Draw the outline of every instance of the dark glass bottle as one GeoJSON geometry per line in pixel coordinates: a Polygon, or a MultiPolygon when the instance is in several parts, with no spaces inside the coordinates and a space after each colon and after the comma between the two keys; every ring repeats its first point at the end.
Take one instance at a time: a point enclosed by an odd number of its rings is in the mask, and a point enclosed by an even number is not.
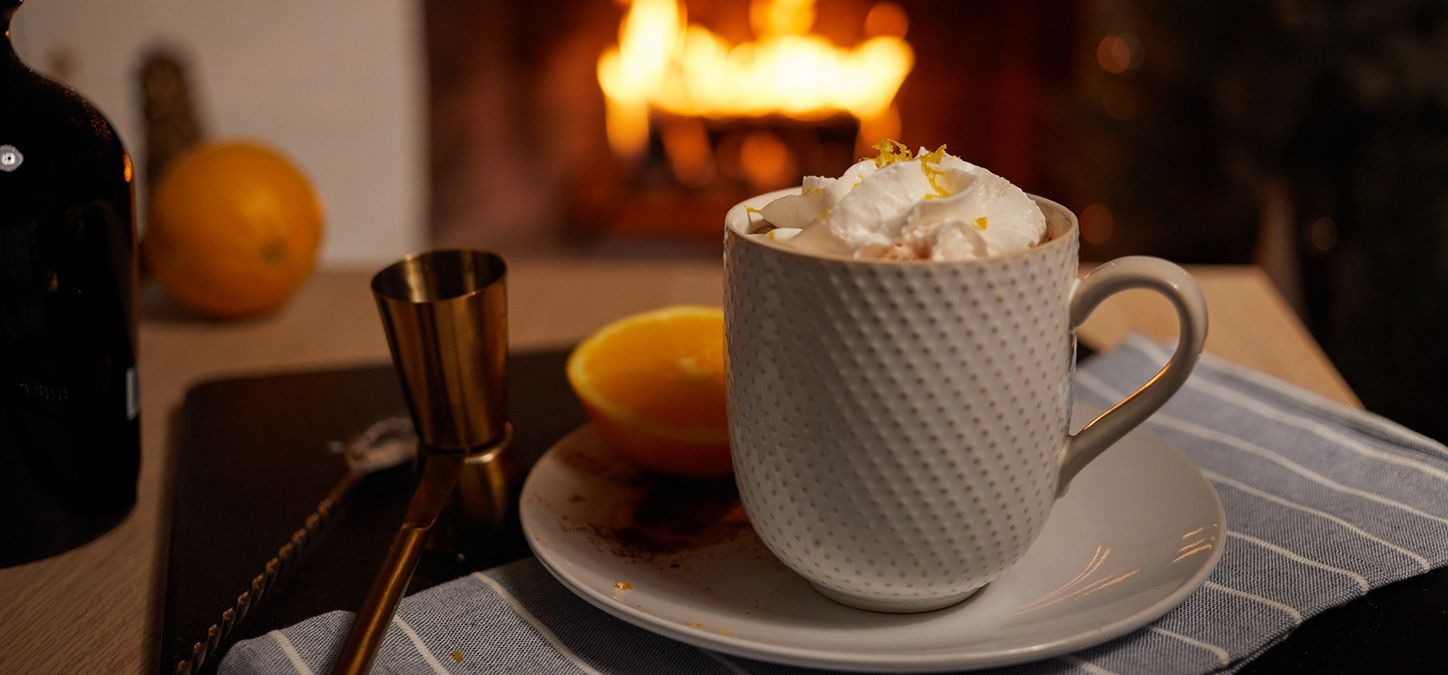
{"type": "Polygon", "coordinates": [[[131,162],[112,126],[97,110],[71,90],[36,74],[21,64],[10,43],[10,18],[22,0],[0,0],[0,197],[0,567],[36,559],[75,547],[109,530],[127,514],[135,502],[140,455],[140,435],[136,349],[137,312],[136,239],[131,162]]]}

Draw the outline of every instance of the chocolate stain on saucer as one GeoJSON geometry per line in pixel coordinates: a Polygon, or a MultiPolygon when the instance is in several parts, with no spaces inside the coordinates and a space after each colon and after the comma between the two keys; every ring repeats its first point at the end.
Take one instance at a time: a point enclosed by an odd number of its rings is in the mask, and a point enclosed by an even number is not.
{"type": "MultiPolygon", "coordinates": [[[[597,514],[597,519],[582,525],[617,556],[637,560],[648,560],[688,552],[733,540],[750,527],[732,477],[716,478],[682,478],[653,473],[621,461],[606,461],[581,453],[569,453],[560,459],[584,473],[614,484],[621,494],[620,508],[612,514],[597,514]]],[[[570,496],[569,502],[576,504],[584,500],[576,494],[570,496]]],[[[676,561],[669,564],[670,569],[680,569],[681,563],[676,561]]]]}
{"type": "Polygon", "coordinates": [[[713,479],[692,479],[669,477],[640,472],[630,481],[640,495],[633,508],[632,521],[624,526],[595,530],[622,551],[635,557],[649,557],[686,551],[729,540],[749,523],[744,518],[733,478],[713,479]]]}

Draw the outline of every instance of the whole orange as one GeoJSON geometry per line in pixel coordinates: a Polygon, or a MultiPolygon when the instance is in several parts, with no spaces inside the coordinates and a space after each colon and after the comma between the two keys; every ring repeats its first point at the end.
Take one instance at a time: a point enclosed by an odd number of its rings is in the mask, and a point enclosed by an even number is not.
{"type": "Polygon", "coordinates": [[[184,307],[208,317],[228,318],[252,315],[276,308],[293,295],[314,268],[323,231],[322,206],[310,182],[294,164],[276,151],[247,141],[201,145],[178,158],[152,191],[145,247],[151,271],[166,291],[184,307]]]}

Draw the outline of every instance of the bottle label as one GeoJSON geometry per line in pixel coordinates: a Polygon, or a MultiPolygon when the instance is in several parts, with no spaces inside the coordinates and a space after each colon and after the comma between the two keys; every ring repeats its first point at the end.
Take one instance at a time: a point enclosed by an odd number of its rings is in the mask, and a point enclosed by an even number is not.
{"type": "Polygon", "coordinates": [[[127,420],[134,420],[138,415],[140,410],[139,391],[137,372],[135,367],[130,367],[126,373],[126,400],[127,420]]]}

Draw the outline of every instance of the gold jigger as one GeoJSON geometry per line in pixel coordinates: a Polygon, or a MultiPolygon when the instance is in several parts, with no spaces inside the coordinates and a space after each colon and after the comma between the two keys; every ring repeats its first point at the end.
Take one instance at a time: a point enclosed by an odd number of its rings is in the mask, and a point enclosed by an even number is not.
{"type": "Polygon", "coordinates": [[[412,418],[420,440],[422,477],[387,557],[351,627],[331,672],[353,674],[368,672],[433,526],[462,478],[463,492],[454,503],[464,524],[495,526],[502,522],[508,509],[513,468],[509,446],[512,434],[506,418],[505,387],[507,340],[505,265],[501,257],[487,252],[448,250],[413,255],[378,272],[371,283],[412,418]]]}
{"type": "Polygon", "coordinates": [[[487,445],[502,435],[506,421],[505,374],[507,339],[505,264],[499,256],[484,252],[448,250],[413,255],[379,272],[372,280],[372,287],[411,414],[423,445],[429,450],[473,450],[487,445]]]}

